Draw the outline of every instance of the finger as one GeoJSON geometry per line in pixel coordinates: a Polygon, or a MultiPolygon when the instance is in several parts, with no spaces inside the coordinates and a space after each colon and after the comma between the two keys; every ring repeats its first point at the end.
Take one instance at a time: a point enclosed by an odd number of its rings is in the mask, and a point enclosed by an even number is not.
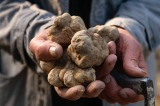
{"type": "Polygon", "coordinates": [[[36,46],[35,51],[35,55],[38,60],[46,61],[49,60],[55,60],[60,58],[63,52],[63,51],[62,47],[58,44],[54,42],[50,41],[45,41],[43,42],[39,45],[34,45],[36,46]]]}
{"type": "MultiPolygon", "coordinates": [[[[123,64],[124,69],[127,74],[134,77],[134,76],[138,77],[142,77],[146,76],[147,72],[146,74],[146,70],[141,69],[139,66],[139,62],[140,56],[142,53],[140,47],[139,49],[140,45],[138,43],[137,46],[136,46],[132,44],[128,44],[128,46],[124,55],[123,64]]],[[[144,60],[143,62],[145,62],[144,60]]]]}
{"type": "Polygon", "coordinates": [[[116,45],[114,41],[112,41],[108,42],[109,55],[110,54],[116,54],[116,45]]]}
{"type": "Polygon", "coordinates": [[[63,98],[70,100],[78,100],[81,96],[82,98],[83,92],[84,94],[85,88],[83,86],[79,85],[69,88],[61,88],[55,87],[55,89],[58,95],[63,98]]]}
{"type": "Polygon", "coordinates": [[[97,70],[96,76],[97,74],[97,79],[101,79],[105,76],[109,74],[114,67],[117,60],[117,56],[113,54],[110,54],[106,59],[103,64],[101,69],[98,71],[97,70]]]}
{"type": "Polygon", "coordinates": [[[144,99],[143,95],[141,95],[135,94],[137,93],[132,90],[133,89],[128,88],[124,88],[120,90],[119,95],[123,98],[127,100],[129,100],[127,101],[131,103],[140,101],[144,100],[144,99]]]}
{"type": "Polygon", "coordinates": [[[110,76],[110,80],[109,83],[107,79],[107,82],[104,80],[106,86],[104,91],[106,95],[106,96],[110,97],[112,100],[124,105],[129,103],[127,102],[129,101],[124,100],[119,94],[119,92],[122,88],[119,86],[118,85],[115,80],[112,76],[110,76]]]}
{"type": "Polygon", "coordinates": [[[104,93],[106,92],[102,91],[104,92],[101,92],[100,96],[99,94],[99,99],[104,100],[105,100],[109,103],[112,104],[116,102],[104,93]]]}
{"type": "Polygon", "coordinates": [[[58,44],[54,42],[47,40],[46,41],[46,37],[48,33],[45,31],[38,34],[38,35],[31,40],[30,45],[30,49],[31,51],[38,60],[42,60],[44,61],[48,60],[48,61],[50,60],[57,59],[62,56],[63,51],[62,47],[58,44]]]}
{"type": "Polygon", "coordinates": [[[95,97],[99,97],[97,96],[102,92],[105,87],[105,84],[101,81],[97,80],[93,82],[92,82],[88,85],[84,94],[83,97],[91,98],[95,97]]]}

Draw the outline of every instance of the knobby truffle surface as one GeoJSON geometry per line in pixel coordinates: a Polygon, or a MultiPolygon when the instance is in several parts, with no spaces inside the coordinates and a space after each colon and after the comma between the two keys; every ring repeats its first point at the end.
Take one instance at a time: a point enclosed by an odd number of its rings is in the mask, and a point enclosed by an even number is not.
{"type": "Polygon", "coordinates": [[[83,30],[76,32],[72,39],[71,42],[71,43],[68,48],[68,52],[73,61],[81,68],[87,68],[95,66],[97,66],[101,65],[104,60],[108,55],[109,51],[108,50],[107,42],[105,42],[105,41],[99,34],[90,32],[91,31],[86,30],[83,30]]]}
{"type": "Polygon", "coordinates": [[[87,30],[83,21],[80,17],[76,16],[70,16],[67,12],[56,18],[52,26],[49,28],[50,32],[48,39],[54,42],[61,44],[64,50],[64,52],[62,56],[59,60],[55,60],[52,65],[52,62],[46,62],[42,61],[40,65],[42,69],[46,71],[48,74],[48,82],[53,86],[61,87],[68,86],[66,87],[71,87],[82,84],[82,85],[86,85],[95,80],[96,78],[95,71],[94,67],[100,66],[108,55],[110,53],[109,52],[107,44],[109,41],[116,41],[118,38],[119,33],[116,27],[104,26],[106,25],[98,26],[94,27],[87,30]]]}

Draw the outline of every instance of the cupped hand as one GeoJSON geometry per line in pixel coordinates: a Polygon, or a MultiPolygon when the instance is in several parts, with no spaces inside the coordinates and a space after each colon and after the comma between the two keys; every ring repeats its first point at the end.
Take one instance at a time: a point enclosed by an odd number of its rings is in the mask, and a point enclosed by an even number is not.
{"type": "MultiPolygon", "coordinates": [[[[145,77],[147,74],[147,68],[145,62],[141,45],[138,42],[129,32],[123,29],[119,28],[118,28],[120,35],[119,39],[116,42],[116,52],[117,60],[114,70],[118,71],[122,71],[128,75],[132,77],[145,77]]],[[[100,98],[104,99],[109,102],[112,103],[118,102],[119,103],[124,105],[126,104],[140,101],[144,99],[142,95],[139,95],[135,93],[132,89],[128,88],[123,88],[119,86],[115,80],[111,75],[106,75],[108,76],[103,77],[104,83],[105,81],[105,86],[106,86],[104,90],[100,95],[100,98]]],[[[102,71],[103,73],[107,73],[109,72],[104,70],[106,69],[103,69],[102,71]]]]}

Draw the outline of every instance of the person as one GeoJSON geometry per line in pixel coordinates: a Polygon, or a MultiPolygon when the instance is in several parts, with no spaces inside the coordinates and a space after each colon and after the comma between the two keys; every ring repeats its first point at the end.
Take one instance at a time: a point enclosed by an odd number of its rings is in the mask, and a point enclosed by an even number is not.
{"type": "MultiPolygon", "coordinates": [[[[160,24],[159,20],[160,18],[160,12],[158,8],[160,1],[156,0],[133,0],[75,0],[27,0],[1,0],[0,3],[0,47],[1,45],[0,54],[0,105],[3,106],[47,106],[56,105],[60,106],[75,105],[75,106],[84,105],[100,106],[102,103],[97,97],[104,99],[110,103],[115,103],[126,104],[140,101],[142,99],[141,95],[137,95],[134,91],[128,88],[121,88],[109,73],[114,67],[121,67],[126,74],[133,77],[145,77],[147,68],[145,62],[150,55],[150,54],[157,46],[159,42],[160,36],[158,36],[160,24]],[[116,43],[116,45],[112,42],[108,44],[110,49],[110,54],[106,59],[101,69],[100,80],[97,80],[88,85],[86,89],[81,85],[70,88],[59,88],[55,87],[55,89],[48,84],[46,80],[46,76],[39,67],[38,60],[51,60],[60,57],[63,52],[62,47],[57,43],[46,40],[47,33],[47,28],[51,26],[56,16],[65,12],[68,12],[72,15],[78,15],[82,17],[85,23],[88,28],[97,25],[101,25],[116,26],[120,33],[120,37],[116,43]],[[76,101],[68,101],[61,98],[72,100],[78,100],[76,101]],[[56,93],[61,97],[59,99],[56,93]]],[[[148,73],[153,76],[154,70],[149,70],[148,73]]],[[[147,66],[152,66],[152,63],[147,66]]],[[[111,104],[104,104],[106,106],[111,104]]]]}

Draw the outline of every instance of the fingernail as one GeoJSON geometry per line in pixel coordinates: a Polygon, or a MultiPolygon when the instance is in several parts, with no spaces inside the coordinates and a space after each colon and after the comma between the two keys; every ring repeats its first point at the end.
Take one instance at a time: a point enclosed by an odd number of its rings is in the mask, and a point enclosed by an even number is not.
{"type": "Polygon", "coordinates": [[[99,93],[103,90],[105,89],[103,88],[98,88],[100,89],[95,89],[94,91],[95,93],[99,93]]]}
{"type": "Polygon", "coordinates": [[[104,80],[105,84],[108,84],[110,81],[111,80],[109,75],[107,76],[106,76],[104,80]]]}
{"type": "Polygon", "coordinates": [[[77,91],[76,95],[79,96],[81,96],[84,92],[84,90],[77,90],[77,91]]]}
{"type": "Polygon", "coordinates": [[[50,47],[49,52],[51,56],[56,57],[57,56],[56,52],[56,48],[54,47],[50,47]]]}
{"type": "Polygon", "coordinates": [[[127,99],[128,97],[129,96],[125,93],[120,93],[120,96],[123,98],[127,99]]]}
{"type": "Polygon", "coordinates": [[[147,75],[147,71],[143,70],[139,68],[137,68],[138,73],[139,72],[142,72],[144,75],[145,77],[147,75]]]}

